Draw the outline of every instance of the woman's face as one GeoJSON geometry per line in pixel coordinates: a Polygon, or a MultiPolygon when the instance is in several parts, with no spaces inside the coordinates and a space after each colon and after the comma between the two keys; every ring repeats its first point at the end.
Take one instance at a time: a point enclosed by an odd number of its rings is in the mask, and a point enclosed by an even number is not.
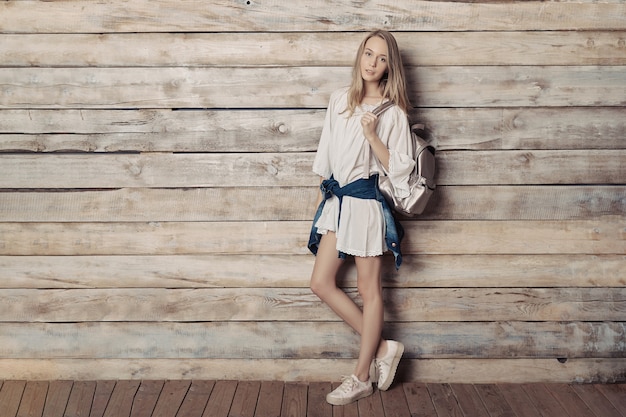
{"type": "Polygon", "coordinates": [[[360,69],[362,78],[366,82],[380,81],[382,79],[388,68],[388,48],[385,40],[377,36],[374,36],[366,41],[365,47],[362,55],[360,59],[360,69]]]}

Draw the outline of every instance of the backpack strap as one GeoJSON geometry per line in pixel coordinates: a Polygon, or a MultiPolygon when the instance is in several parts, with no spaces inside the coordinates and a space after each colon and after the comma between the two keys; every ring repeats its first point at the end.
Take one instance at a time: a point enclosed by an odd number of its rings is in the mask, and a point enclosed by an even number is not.
{"type": "Polygon", "coordinates": [[[424,178],[424,183],[428,188],[433,189],[435,188],[435,184],[424,176],[422,171],[424,167],[419,163],[419,159],[422,153],[423,152],[428,151],[434,156],[435,152],[435,148],[429,143],[415,133],[415,130],[422,130],[424,125],[412,125],[412,134],[415,146],[416,146],[414,157],[416,161],[416,170],[419,178],[424,178]]]}
{"type": "Polygon", "coordinates": [[[391,100],[386,101],[388,102],[383,103],[375,108],[372,112],[372,113],[378,117],[379,116],[386,110],[396,104],[391,100]]]}
{"type": "MultiPolygon", "coordinates": [[[[392,100],[388,100],[375,108],[372,112],[375,116],[379,117],[382,114],[388,109],[396,104],[392,100]]],[[[370,161],[371,149],[368,145],[368,150],[365,163],[364,170],[364,177],[366,179],[370,177],[369,163],[370,161]]]]}

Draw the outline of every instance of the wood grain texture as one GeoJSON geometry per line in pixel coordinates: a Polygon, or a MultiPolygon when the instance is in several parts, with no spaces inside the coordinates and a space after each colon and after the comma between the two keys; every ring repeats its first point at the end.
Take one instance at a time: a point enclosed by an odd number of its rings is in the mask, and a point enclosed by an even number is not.
{"type": "Polygon", "coordinates": [[[597,3],[591,0],[568,2],[547,3],[532,1],[517,3],[512,8],[509,2],[440,2],[420,1],[409,5],[382,0],[364,7],[331,0],[307,1],[307,13],[301,13],[301,4],[297,2],[285,4],[246,2],[214,1],[209,8],[195,1],[181,3],[173,0],[123,2],[118,0],[109,0],[86,8],[79,7],[76,1],[47,2],[27,1],[3,3],[0,8],[0,25],[6,32],[43,33],[171,32],[292,31],[352,31],[372,27],[391,28],[397,30],[428,31],[454,30],[458,31],[604,29],[623,29],[624,4],[614,0],[597,3]],[[52,14],[64,17],[57,19],[46,19],[52,14]]]}
{"type": "MultiPolygon", "coordinates": [[[[296,66],[324,65],[333,66],[351,66],[354,58],[348,51],[354,51],[362,40],[363,33],[345,32],[336,33],[318,32],[273,33],[267,32],[238,33],[131,33],[89,34],[0,34],[0,41],[3,45],[0,60],[7,65],[25,67],[145,67],[296,66]]],[[[623,47],[624,30],[608,31],[503,31],[494,36],[489,32],[399,32],[393,33],[403,52],[403,62],[408,66],[503,65],[626,65],[626,51],[623,47]]]]}
{"type": "MultiPolygon", "coordinates": [[[[0,106],[7,108],[88,108],[92,109],[131,108],[251,108],[250,97],[254,97],[254,107],[295,108],[320,108],[326,106],[331,92],[349,83],[350,67],[237,68],[37,68],[29,67],[16,71],[10,68],[0,68],[0,106]]],[[[514,107],[559,106],[623,106],[626,102],[626,74],[622,66],[460,66],[456,67],[420,67],[407,71],[409,96],[418,107],[514,107]]]]}
{"type": "MultiPolygon", "coordinates": [[[[49,290],[8,289],[3,291],[4,304],[0,306],[1,317],[4,322],[25,320],[31,322],[114,321],[272,321],[277,320],[300,321],[333,321],[340,320],[308,289],[216,289],[95,289],[49,290]]],[[[588,288],[532,289],[520,288],[502,289],[476,288],[454,289],[389,289],[385,290],[386,318],[391,321],[487,321],[495,316],[503,320],[537,321],[584,320],[621,320],[626,309],[626,288],[588,288]]],[[[346,289],[347,293],[359,304],[356,289],[346,289]]]]}
{"type": "MultiPolygon", "coordinates": [[[[297,255],[210,254],[206,255],[149,255],[141,256],[119,255],[75,256],[0,256],[0,288],[28,289],[115,288],[301,288],[308,288],[310,276],[315,258],[311,254],[297,255]]],[[[626,287],[626,276],[622,273],[626,268],[626,258],[622,255],[486,255],[468,254],[418,255],[405,255],[401,269],[396,271],[390,256],[385,257],[382,274],[384,287],[413,288],[462,288],[483,287],[502,288],[524,286],[529,288],[574,287],[626,287]]],[[[339,286],[356,288],[357,277],[354,261],[348,258],[338,277],[339,286]]]]}
{"type": "MultiPolygon", "coordinates": [[[[16,154],[0,155],[0,187],[10,189],[51,189],[152,188],[170,188],[247,187],[313,187],[319,184],[319,177],[310,170],[315,156],[311,153],[184,154],[147,153],[143,154],[66,155],[48,154],[16,154]]],[[[579,184],[620,185],[626,177],[626,166],[622,163],[626,157],[626,150],[593,150],[549,151],[538,150],[534,151],[473,151],[470,159],[468,152],[452,151],[438,153],[436,157],[437,170],[435,180],[439,186],[450,185],[528,185],[579,184]]],[[[257,198],[268,197],[263,193],[258,193],[257,198]]]]}
{"type": "MultiPolygon", "coordinates": [[[[213,188],[130,188],[91,190],[19,190],[0,193],[1,214],[4,222],[101,222],[176,221],[194,222],[201,221],[273,221],[312,220],[318,187],[277,187],[271,194],[271,198],[260,198],[258,187],[234,186],[213,188]]],[[[440,186],[419,219],[428,220],[587,220],[608,216],[626,216],[626,186],[552,185],[528,186],[487,185],[481,186],[440,186]]]]}
{"type": "MultiPolygon", "coordinates": [[[[0,402],[4,407],[4,412],[8,415],[16,415],[19,409],[21,399],[25,391],[27,382],[23,380],[15,380],[13,381],[9,381],[3,382],[2,389],[0,392],[0,402]]],[[[2,378],[6,380],[11,378],[2,378]]]]}
{"type": "MultiPolygon", "coordinates": [[[[13,375],[22,375],[29,380],[49,380],[56,377],[79,380],[93,380],[95,376],[99,378],[140,379],[185,379],[224,380],[231,378],[247,380],[300,381],[336,381],[339,375],[351,373],[354,369],[354,359],[309,359],[301,360],[279,359],[162,359],[0,359],[0,375],[7,381],[13,375]]],[[[588,383],[623,382],[625,367],[623,358],[605,359],[599,358],[570,360],[563,364],[554,359],[448,359],[435,359],[403,360],[398,375],[398,381],[409,381],[439,383],[444,379],[449,382],[472,383],[561,382],[588,383]]]]}
{"type": "MultiPolygon", "coordinates": [[[[28,381],[21,396],[21,400],[16,414],[12,414],[11,410],[14,399],[8,398],[0,394],[0,407],[8,416],[16,415],[17,417],[42,416],[46,402],[46,399],[50,385],[48,381],[28,381]]],[[[14,390],[11,386],[14,381],[9,381],[7,387],[12,391],[14,390]]],[[[72,411],[73,407],[68,404],[68,411],[72,411]]],[[[19,394],[14,398],[20,398],[19,394]]],[[[12,392],[13,396],[18,393],[12,392]]]]}
{"type": "MultiPolygon", "coordinates": [[[[309,254],[306,247],[311,226],[310,221],[284,221],[276,228],[274,222],[247,222],[244,229],[239,222],[216,222],[92,223],[75,223],[70,225],[55,223],[0,223],[0,255],[172,255],[211,254],[309,254]]],[[[405,223],[406,236],[402,243],[403,251],[407,254],[569,254],[625,254],[626,234],[619,219],[610,217],[597,220],[575,221],[422,221],[405,223]]]]}
{"type": "MultiPolygon", "coordinates": [[[[312,322],[277,321],[272,323],[248,321],[226,322],[156,322],[153,318],[151,322],[37,323],[22,324],[0,323],[0,353],[3,358],[24,359],[50,358],[61,359],[83,358],[118,359],[166,358],[193,359],[238,359],[257,358],[308,359],[357,358],[359,346],[358,336],[342,323],[328,321],[312,322]],[[20,341],[36,339],[37,343],[20,341]]],[[[618,312],[604,322],[578,322],[575,317],[566,322],[551,321],[543,322],[518,321],[494,322],[488,320],[489,309],[476,302],[471,308],[481,311],[472,314],[468,319],[481,321],[454,322],[446,316],[435,322],[425,313],[425,321],[403,322],[388,322],[384,334],[405,343],[405,359],[434,359],[457,358],[461,359],[562,358],[569,360],[579,358],[624,358],[622,347],[626,340],[626,323],[607,321],[612,319],[621,319],[618,312]]],[[[555,294],[554,309],[566,310],[566,301],[555,294]]]]}
{"type": "MultiPolygon", "coordinates": [[[[274,110],[191,110],[179,111],[150,109],[130,110],[38,110],[0,109],[0,149],[4,152],[143,152],[312,152],[316,150],[321,132],[325,110],[278,109],[274,110]]],[[[409,117],[426,125],[426,131],[421,134],[440,151],[464,149],[468,150],[577,149],[624,149],[626,129],[622,108],[600,107],[541,107],[537,108],[424,108],[414,109],[409,117]]]]}
{"type": "MultiPolygon", "coordinates": [[[[565,417],[585,417],[601,415],[605,417],[624,417],[619,408],[596,406],[604,400],[602,390],[609,387],[618,392],[624,390],[624,384],[589,384],[576,386],[576,393],[572,384],[555,383],[513,384],[474,384],[466,383],[444,384],[408,382],[396,383],[387,391],[376,391],[368,398],[343,406],[333,407],[325,401],[325,395],[340,383],[310,381],[302,383],[286,381],[228,381],[227,385],[236,389],[224,389],[221,381],[189,380],[147,381],[143,380],[140,387],[158,382],[165,385],[158,398],[158,403],[167,403],[169,394],[168,385],[177,385],[181,395],[190,400],[184,403],[194,405],[179,409],[173,408],[166,414],[159,412],[158,406],[151,415],[171,417],[177,415],[188,417],[214,416],[243,417],[277,417],[281,416],[316,417],[380,417],[383,413],[387,417],[404,417],[410,414],[426,417],[436,417],[435,404],[439,406],[439,416],[449,415],[447,411],[475,417],[489,417],[487,409],[500,416],[541,417],[538,407],[545,413],[556,410],[565,417]],[[211,389],[216,386],[221,398],[219,409],[204,409],[211,396],[211,389]],[[565,388],[573,394],[567,398],[572,402],[559,409],[553,398],[565,388]],[[583,398],[590,402],[594,411],[585,405],[583,398]],[[297,398],[297,406],[292,408],[289,403],[297,398]],[[444,404],[453,406],[451,411],[444,404]]],[[[104,413],[99,404],[109,402],[113,387],[110,393],[98,396],[105,401],[94,402],[90,413],[91,401],[85,401],[86,409],[72,410],[72,398],[68,402],[65,415],[101,417],[104,413]]],[[[132,401],[130,417],[149,415],[151,410],[142,403],[142,394],[138,393],[132,401]]],[[[20,409],[26,409],[30,401],[44,403],[47,393],[43,391],[21,401],[20,409]]],[[[41,412],[26,413],[20,410],[16,417],[41,416],[41,412]]],[[[30,381],[29,384],[42,384],[47,388],[49,381],[30,381]]],[[[77,385],[82,386],[84,381],[74,381],[72,396],[77,385]]],[[[113,384],[127,386],[127,381],[120,381],[113,384]]],[[[6,411],[6,404],[0,402],[0,408],[6,411]]]]}

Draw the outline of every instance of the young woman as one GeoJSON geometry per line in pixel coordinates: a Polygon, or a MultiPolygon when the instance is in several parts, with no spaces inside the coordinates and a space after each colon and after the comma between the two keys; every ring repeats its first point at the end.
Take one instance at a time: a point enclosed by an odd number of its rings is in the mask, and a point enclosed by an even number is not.
{"type": "Polygon", "coordinates": [[[353,376],[343,378],[342,384],[327,396],[327,401],[334,405],[345,405],[373,393],[372,382],[376,382],[380,390],[387,390],[391,384],[404,349],[400,342],[381,339],[383,324],[383,307],[381,273],[382,254],[388,250],[393,252],[397,268],[401,262],[400,243],[403,233],[401,226],[395,222],[391,210],[377,189],[377,175],[388,175],[398,196],[406,196],[408,192],[408,178],[414,167],[412,143],[407,112],[409,104],[403,67],[395,38],[388,31],[376,31],[369,34],[359,47],[353,69],[351,86],[332,92],[312,171],[321,176],[320,196],[308,246],[316,257],[311,279],[311,290],[361,336],[359,354],[353,376]],[[346,255],[354,256],[357,273],[357,286],[362,302],[362,309],[342,290],[336,286],[336,275],[346,255]],[[392,100],[395,104],[378,117],[372,112],[379,104],[392,100]],[[375,369],[374,375],[370,375],[370,368],[375,369]]]}

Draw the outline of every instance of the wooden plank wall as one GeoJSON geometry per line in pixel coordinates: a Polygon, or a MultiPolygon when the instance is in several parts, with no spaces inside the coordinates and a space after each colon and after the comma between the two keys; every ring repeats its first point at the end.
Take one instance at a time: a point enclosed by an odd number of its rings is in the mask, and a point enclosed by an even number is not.
{"type": "MultiPolygon", "coordinates": [[[[394,31],[405,57],[414,109],[411,119],[425,123],[428,139],[437,146],[439,189],[425,215],[406,221],[405,263],[397,273],[389,260],[384,271],[387,335],[402,340],[408,348],[400,373],[403,380],[459,382],[626,381],[626,4],[622,1],[450,1],[219,0],[0,1],[0,379],[191,379],[333,380],[352,369],[359,339],[312,294],[307,285],[314,258],[305,250],[318,180],[310,170],[330,92],[348,83],[353,56],[364,34],[375,27],[394,31]]],[[[349,261],[339,281],[356,298],[354,265],[349,261]]]]}

